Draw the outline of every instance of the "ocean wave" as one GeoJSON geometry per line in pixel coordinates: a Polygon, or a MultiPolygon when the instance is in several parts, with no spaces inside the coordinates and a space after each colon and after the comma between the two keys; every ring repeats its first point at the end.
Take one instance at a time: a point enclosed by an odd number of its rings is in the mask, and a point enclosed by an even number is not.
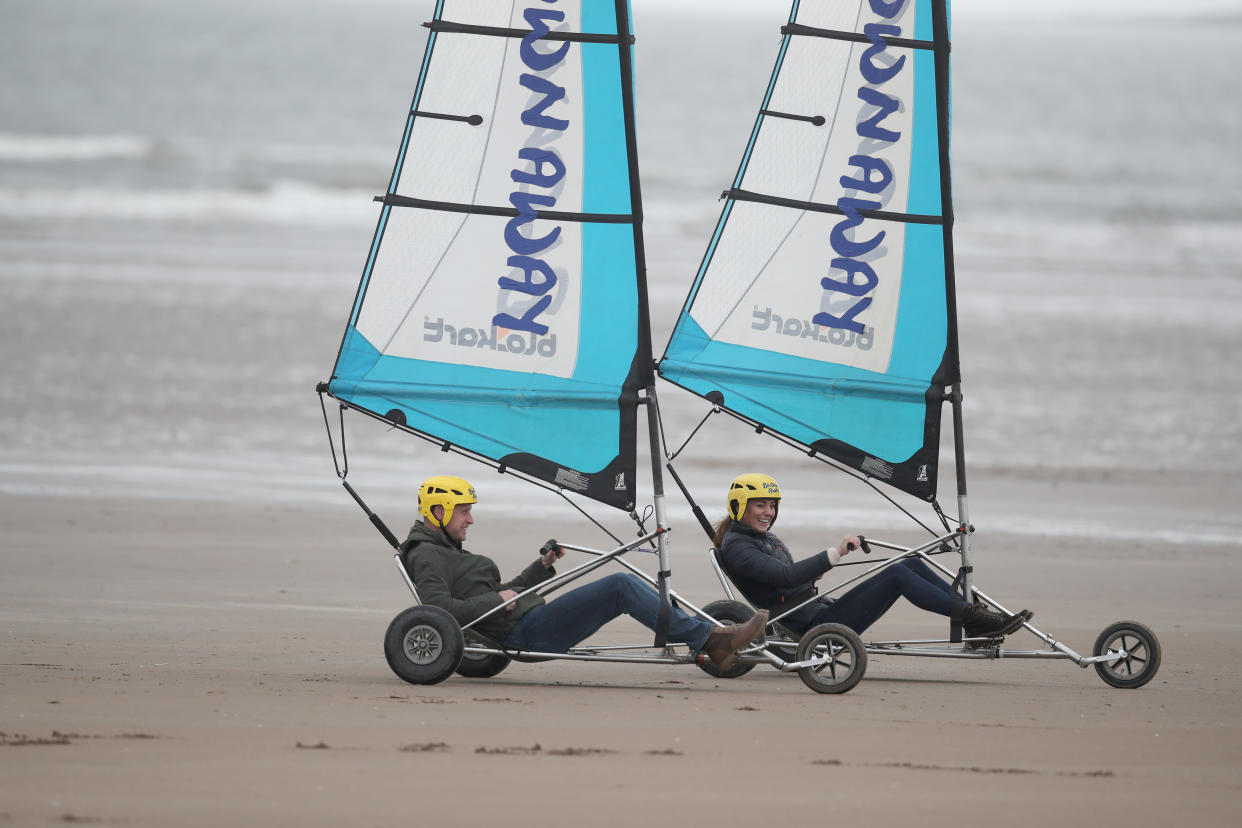
{"type": "Polygon", "coordinates": [[[372,202],[373,192],[360,190],[327,188],[296,181],[285,181],[257,190],[230,190],[226,189],[148,190],[97,188],[79,188],[67,190],[0,188],[0,218],[17,219],[68,218],[109,220],[170,221],[236,221],[278,224],[308,224],[334,226],[368,224],[374,221],[378,207],[372,202]]]}
{"type": "Polygon", "coordinates": [[[281,164],[313,167],[350,165],[377,169],[381,177],[377,183],[384,183],[391,170],[393,159],[399,146],[395,140],[391,146],[368,145],[360,144],[345,145],[274,143],[247,148],[245,152],[246,159],[269,164],[281,164]]]}
{"type": "Polygon", "coordinates": [[[0,162],[19,162],[40,163],[64,161],[88,161],[106,159],[139,159],[149,156],[155,143],[150,139],[140,136],[120,134],[112,135],[31,135],[0,133],[0,162]]]}

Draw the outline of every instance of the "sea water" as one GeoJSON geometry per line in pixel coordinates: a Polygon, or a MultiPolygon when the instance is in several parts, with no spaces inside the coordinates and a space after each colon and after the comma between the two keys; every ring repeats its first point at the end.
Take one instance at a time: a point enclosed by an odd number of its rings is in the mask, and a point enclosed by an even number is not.
{"type": "MultiPolygon", "coordinates": [[[[0,343],[0,492],[341,502],[313,384],[329,375],[379,211],[370,198],[385,189],[422,57],[431,3],[390,0],[217,0],[184,4],[153,0],[0,0],[0,343]]],[[[1016,2],[1010,16],[955,14],[953,59],[955,234],[968,462],[981,473],[1124,476],[1209,475],[1236,488],[1242,463],[1242,372],[1237,368],[1242,327],[1242,81],[1232,62],[1242,48],[1242,16],[1046,18],[1016,2]]],[[[639,2],[635,13],[638,133],[655,350],[661,352],[720,210],[775,59],[787,3],[765,0],[725,15],[696,4],[639,2]]],[[[408,500],[412,483],[445,456],[362,421],[348,444],[371,488],[408,500]]],[[[754,435],[712,425],[684,456],[690,479],[711,481],[791,457],[789,451],[754,435]]],[[[677,445],[704,412],[701,403],[669,385],[660,389],[669,441],[677,445]]],[[[521,487],[501,489],[499,508],[521,506],[521,487]]],[[[1232,525],[1203,531],[1228,538],[1232,525]]]]}

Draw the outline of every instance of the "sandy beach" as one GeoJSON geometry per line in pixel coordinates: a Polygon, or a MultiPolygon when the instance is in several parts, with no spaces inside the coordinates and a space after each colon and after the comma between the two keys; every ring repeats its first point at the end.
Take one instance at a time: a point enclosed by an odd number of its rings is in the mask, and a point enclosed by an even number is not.
{"type": "MultiPolygon", "coordinates": [[[[331,375],[407,112],[433,4],[362,0],[19,2],[0,31],[0,444],[0,828],[75,824],[153,828],[240,826],[852,826],[1234,826],[1242,824],[1242,392],[1242,181],[1238,11],[1213,3],[1161,4],[1170,18],[1134,13],[1154,3],[1032,4],[956,4],[953,48],[955,236],[976,585],[1009,607],[1034,609],[1036,626],[1084,655],[1111,622],[1146,623],[1164,646],[1161,672],[1141,690],[1117,690],[1066,660],[965,661],[875,656],[853,692],[828,697],[769,667],[720,681],[691,666],[516,662],[494,678],[414,687],[390,672],[381,649],[386,626],[411,600],[385,544],[335,480],[313,387],[331,375]]],[[[660,354],[703,255],[768,83],[788,2],[752,3],[737,17],[651,0],[638,10],[638,109],[654,351],[660,354]]],[[[370,422],[350,428],[351,480],[400,535],[413,520],[416,481],[439,472],[469,476],[482,494],[468,546],[515,574],[549,536],[602,548],[603,536],[551,495],[370,422]]],[[[905,544],[918,537],[887,504],[746,427],[713,422],[678,467],[713,519],[734,473],[762,469],[779,479],[785,498],[776,532],[803,556],[854,530],[905,544]]],[[[674,587],[699,606],[723,597],[689,509],[670,494],[674,587]]],[[[944,625],[901,603],[863,638],[943,638],[944,625]]],[[[662,383],[659,398],[670,447],[680,444],[704,413],[698,400],[662,383]]],[[[606,642],[644,641],[649,635],[624,618],[604,630],[606,642]]],[[[947,511],[955,507],[952,469],[942,466],[938,493],[947,511]]],[[[610,513],[609,528],[632,533],[624,514],[610,513]]],[[[946,408],[943,461],[953,455],[946,408]]],[[[1038,647],[1025,631],[1009,643],[1038,647]]]]}
{"type": "MultiPolygon", "coordinates": [[[[7,496],[0,500],[5,577],[0,588],[0,765],[3,769],[0,825],[78,823],[125,826],[483,824],[612,825],[690,823],[811,825],[845,817],[881,824],[959,825],[968,812],[1014,825],[1164,825],[1192,812],[1197,825],[1235,825],[1242,814],[1242,667],[1242,635],[1237,617],[1238,545],[1192,549],[1159,543],[1093,542],[1087,550],[1045,546],[1020,535],[993,537],[979,586],[1035,608],[1037,625],[1084,653],[1107,622],[1131,618],[1150,624],[1164,644],[1164,665],[1153,683],[1137,691],[1116,690],[1068,662],[965,662],[873,657],[863,684],[842,697],[813,694],[796,678],[761,666],[741,679],[720,682],[693,668],[574,663],[514,664],[491,681],[453,677],[436,687],[406,685],[388,671],[380,647],[384,628],[409,599],[377,534],[350,508],[247,507],[188,501],[138,501],[7,496]]],[[[517,548],[497,556],[504,571],[521,565],[548,530],[535,521],[479,521],[471,546],[517,548]]],[[[694,600],[719,596],[697,561],[696,538],[683,542],[678,588],[694,600]]],[[[905,605],[873,628],[878,635],[935,635],[919,612],[905,605]]],[[[1085,483],[1059,487],[1072,499],[1103,487],[1085,483]]],[[[624,621],[607,630],[619,640],[641,640],[624,621]]]]}

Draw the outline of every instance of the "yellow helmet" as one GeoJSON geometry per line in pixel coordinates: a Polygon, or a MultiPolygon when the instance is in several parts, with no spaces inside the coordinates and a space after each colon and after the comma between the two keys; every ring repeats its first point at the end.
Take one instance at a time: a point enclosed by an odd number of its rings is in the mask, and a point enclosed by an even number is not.
{"type": "Polygon", "coordinates": [[[466,480],[453,476],[434,476],[424,481],[420,486],[418,496],[418,512],[429,525],[446,526],[450,521],[456,506],[478,502],[476,491],[466,480]],[[432,513],[432,506],[442,506],[444,510],[442,522],[438,522],[432,513]]]}
{"type": "Polygon", "coordinates": [[[742,516],[745,512],[750,499],[771,499],[776,500],[778,509],[781,496],[779,486],[775,480],[769,476],[759,473],[748,473],[737,476],[731,483],[727,499],[728,516],[736,521],[740,521],[742,516]]]}

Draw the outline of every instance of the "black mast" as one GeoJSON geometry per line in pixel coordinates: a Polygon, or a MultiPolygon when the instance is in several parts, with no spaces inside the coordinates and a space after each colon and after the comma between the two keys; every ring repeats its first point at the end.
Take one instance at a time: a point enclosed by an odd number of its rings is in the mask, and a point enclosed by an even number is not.
{"type": "MultiPolygon", "coordinates": [[[[658,412],[651,341],[650,310],[647,287],[641,191],[637,149],[631,37],[628,0],[615,0],[622,101],[626,138],[638,301],[638,347],[636,359],[638,375],[646,389],[645,403],[647,410],[654,504],[657,530],[666,530],[663,483],[660,459],[658,412]]],[[[659,557],[658,583],[661,601],[661,607],[655,642],[655,646],[665,646],[670,607],[668,580],[671,574],[667,545],[662,531],[656,540],[659,557]]]]}

